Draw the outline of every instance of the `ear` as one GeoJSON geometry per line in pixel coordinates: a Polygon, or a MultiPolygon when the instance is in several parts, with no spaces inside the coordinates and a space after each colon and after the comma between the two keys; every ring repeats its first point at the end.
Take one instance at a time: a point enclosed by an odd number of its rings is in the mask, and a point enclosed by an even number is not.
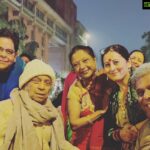
{"type": "Polygon", "coordinates": [[[127,62],[128,68],[131,68],[131,63],[130,58],[127,62]]]}
{"type": "Polygon", "coordinates": [[[95,57],[94,60],[96,68],[97,68],[97,62],[95,57]]]}
{"type": "Polygon", "coordinates": [[[97,65],[96,59],[95,57],[94,60],[97,65]]]}
{"type": "Polygon", "coordinates": [[[14,61],[15,63],[16,61],[16,57],[18,56],[18,52],[15,52],[14,61]]]}

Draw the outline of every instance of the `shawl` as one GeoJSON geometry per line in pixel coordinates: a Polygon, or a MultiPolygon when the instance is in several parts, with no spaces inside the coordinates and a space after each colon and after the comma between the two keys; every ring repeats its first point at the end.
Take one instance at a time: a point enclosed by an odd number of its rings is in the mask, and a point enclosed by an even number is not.
{"type": "Polygon", "coordinates": [[[74,72],[70,72],[68,76],[66,78],[64,84],[63,97],[62,95],[61,109],[64,121],[64,128],[66,136],[67,138],[67,132],[66,129],[67,131],[67,127],[68,113],[68,108],[67,103],[68,105],[67,98],[68,92],[70,87],[75,80],[77,76],[74,72]]]}
{"type": "Polygon", "coordinates": [[[50,101],[48,99],[44,105],[42,105],[32,100],[31,99],[26,91],[22,90],[18,90],[16,87],[11,93],[11,98],[13,105],[13,112],[10,118],[5,136],[4,143],[0,148],[2,150],[30,150],[28,149],[37,150],[43,150],[42,146],[39,144],[39,140],[36,134],[35,128],[34,125],[41,125],[41,126],[47,123],[51,123],[52,133],[50,145],[50,150],[68,150],[68,146],[70,150],[71,149],[77,149],[74,147],[69,143],[65,140],[63,132],[63,124],[61,119],[57,111],[53,106],[50,101]],[[63,149],[61,145],[61,144],[63,144],[63,149]]]}

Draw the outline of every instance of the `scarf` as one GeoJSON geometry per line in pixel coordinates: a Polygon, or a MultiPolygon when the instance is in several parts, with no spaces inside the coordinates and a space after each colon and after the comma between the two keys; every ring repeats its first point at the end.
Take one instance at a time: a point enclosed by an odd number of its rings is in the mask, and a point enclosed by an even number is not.
{"type": "Polygon", "coordinates": [[[14,89],[11,94],[11,98],[13,105],[14,110],[10,118],[5,136],[4,143],[0,149],[3,150],[43,150],[42,146],[39,144],[39,140],[36,134],[35,128],[34,125],[42,125],[47,123],[51,123],[52,125],[52,135],[50,145],[50,150],[63,150],[63,148],[61,148],[60,144],[65,143],[64,150],[68,150],[66,148],[68,145],[73,149],[69,143],[66,144],[66,142],[63,133],[63,126],[62,121],[57,111],[52,105],[50,101],[48,99],[44,105],[42,105],[32,100],[31,99],[26,91],[22,90],[14,89]]]}

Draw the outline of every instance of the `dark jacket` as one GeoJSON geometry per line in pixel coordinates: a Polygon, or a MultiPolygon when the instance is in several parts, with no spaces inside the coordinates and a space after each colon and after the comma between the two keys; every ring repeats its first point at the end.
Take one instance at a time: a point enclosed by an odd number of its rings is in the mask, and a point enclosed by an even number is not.
{"type": "MultiPolygon", "coordinates": [[[[121,142],[116,142],[112,137],[112,132],[115,130],[120,128],[116,123],[116,115],[118,111],[118,97],[119,87],[116,85],[111,94],[109,100],[110,98],[109,106],[108,110],[104,117],[105,118],[104,133],[104,150],[105,150],[105,147],[110,148],[112,150],[121,150],[121,142]]],[[[133,89],[129,83],[129,85],[127,99],[126,98],[127,102],[126,104],[129,121],[132,125],[134,125],[139,122],[144,120],[146,118],[143,111],[141,109],[138,103],[138,100],[136,92],[134,88],[133,89]]]]}
{"type": "Polygon", "coordinates": [[[21,58],[17,57],[16,62],[10,67],[8,71],[5,72],[3,71],[0,72],[0,101],[3,100],[7,99],[11,96],[10,95],[11,90],[15,88],[16,87],[18,87],[19,79],[19,77],[22,72],[24,67],[24,63],[21,58]]]}

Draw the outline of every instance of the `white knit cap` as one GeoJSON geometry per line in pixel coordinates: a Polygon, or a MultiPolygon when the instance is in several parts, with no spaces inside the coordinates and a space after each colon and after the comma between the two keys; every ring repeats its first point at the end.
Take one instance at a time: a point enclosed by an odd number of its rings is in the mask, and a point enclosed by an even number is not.
{"type": "Polygon", "coordinates": [[[24,85],[25,84],[30,80],[35,77],[41,75],[45,75],[49,76],[52,80],[53,84],[55,80],[55,74],[53,68],[49,65],[40,60],[36,59],[35,59],[33,60],[26,64],[26,65],[23,72],[20,77],[19,80],[19,88],[21,89],[24,85]]]}

